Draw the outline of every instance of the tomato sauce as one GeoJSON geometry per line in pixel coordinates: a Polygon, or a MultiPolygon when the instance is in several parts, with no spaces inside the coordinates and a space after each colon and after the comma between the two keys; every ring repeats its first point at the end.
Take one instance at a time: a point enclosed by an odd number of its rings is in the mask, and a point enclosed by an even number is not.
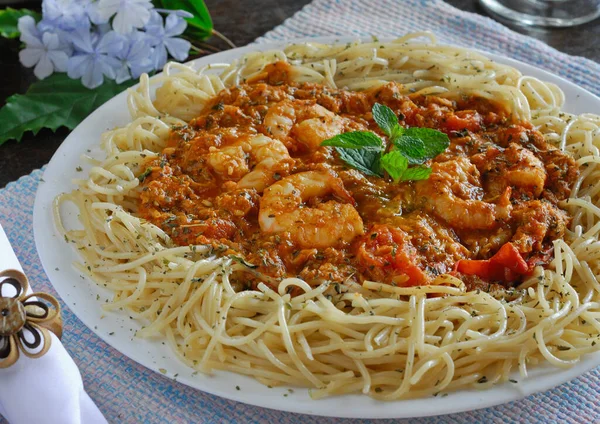
{"type": "Polygon", "coordinates": [[[236,277],[247,288],[265,277],[272,282],[294,275],[314,285],[327,281],[337,282],[374,280],[402,286],[432,283],[437,275],[453,272],[471,285],[516,281],[525,273],[523,266],[506,273],[501,269],[509,252],[522,266],[547,265],[553,239],[562,238],[570,218],[556,204],[567,197],[579,171],[573,159],[550,144],[527,122],[516,122],[501,104],[469,95],[451,100],[443,97],[401,94],[401,85],[392,83],[358,93],[311,83],[300,84],[289,81],[289,70],[285,64],[275,64],[253,80],[218,93],[201,114],[185,126],[173,128],[160,158],[147,162],[142,179],[138,214],[166,231],[177,245],[210,244],[219,254],[242,258],[248,270],[236,277]],[[430,127],[446,133],[452,142],[447,150],[426,164],[434,170],[428,181],[394,183],[390,178],[371,177],[347,166],[332,147],[319,147],[321,141],[343,131],[372,131],[389,142],[373,120],[371,108],[378,101],[394,110],[402,126],[430,127]],[[262,199],[273,185],[306,171],[316,171],[340,181],[351,198],[334,193],[319,194],[302,200],[300,209],[324,211],[335,202],[352,205],[358,213],[361,231],[349,240],[326,238],[336,225],[354,225],[343,221],[349,217],[322,212],[314,231],[323,231],[324,244],[314,248],[300,241],[293,225],[282,231],[265,231],[259,219],[262,199]],[[498,259],[491,260],[505,246],[498,259]]]}

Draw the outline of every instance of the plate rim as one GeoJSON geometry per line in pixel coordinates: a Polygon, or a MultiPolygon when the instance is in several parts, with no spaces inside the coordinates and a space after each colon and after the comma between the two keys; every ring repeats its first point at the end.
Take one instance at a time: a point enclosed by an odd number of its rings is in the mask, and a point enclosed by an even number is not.
{"type": "MultiPolygon", "coordinates": [[[[572,368],[564,370],[555,367],[549,368],[557,372],[544,377],[545,384],[535,384],[533,375],[514,386],[507,382],[483,391],[469,389],[452,392],[445,398],[433,398],[408,399],[387,402],[377,401],[364,395],[342,395],[319,400],[312,400],[313,405],[308,411],[302,402],[303,407],[295,407],[294,397],[280,398],[274,401],[270,397],[250,396],[241,391],[222,391],[210,387],[210,378],[195,379],[185,376],[175,378],[160,371],[159,365],[135,354],[125,353],[126,348],[89,322],[88,315],[82,312],[84,305],[74,303],[66,292],[68,283],[56,284],[64,275],[58,276],[50,262],[50,253],[43,235],[55,237],[58,233],[54,223],[44,231],[44,226],[52,212],[52,206],[45,203],[46,184],[40,183],[36,192],[33,214],[33,227],[36,250],[49,280],[64,302],[78,319],[97,336],[124,356],[154,372],[198,390],[224,398],[256,406],[287,412],[342,418],[412,418],[472,411],[499,405],[524,398],[535,393],[549,390],[585,374],[600,364],[600,352],[588,355],[572,368]],[[354,402],[347,402],[344,408],[334,412],[329,404],[341,399],[353,399],[361,399],[357,408],[354,402]],[[465,403],[447,401],[466,396],[471,400],[465,403]],[[500,389],[511,388],[500,392],[505,395],[489,398],[500,389]],[[477,394],[483,394],[485,399],[481,399],[477,394]]],[[[185,62],[189,65],[212,62],[217,62],[220,57],[233,56],[231,60],[251,51],[263,51],[293,44],[312,42],[319,43],[345,43],[356,40],[368,41],[369,37],[345,36],[313,37],[252,44],[185,62]]],[[[600,97],[564,78],[525,62],[476,49],[468,48],[484,55],[497,62],[515,67],[525,75],[530,75],[528,71],[541,74],[542,78],[556,83],[565,93],[565,99],[569,100],[569,91],[579,92],[577,98],[582,94],[600,107],[600,97]]],[[[110,99],[88,116],[66,137],[50,160],[43,174],[43,180],[55,170],[66,150],[74,147],[77,132],[82,131],[98,116],[108,113],[119,102],[126,100],[127,90],[110,99]]],[[[218,371],[214,374],[246,379],[250,377],[226,371],[218,371]]],[[[86,278],[86,285],[97,286],[94,282],[86,278]]],[[[69,246],[71,256],[81,259],[69,246]]],[[[76,276],[76,272],[72,267],[69,272],[76,276]]],[[[139,83],[130,88],[138,88],[139,83]]],[[[391,40],[382,38],[382,42],[391,40]]],[[[84,154],[83,147],[79,152],[84,154]]],[[[160,73],[150,78],[156,78],[160,73]]]]}

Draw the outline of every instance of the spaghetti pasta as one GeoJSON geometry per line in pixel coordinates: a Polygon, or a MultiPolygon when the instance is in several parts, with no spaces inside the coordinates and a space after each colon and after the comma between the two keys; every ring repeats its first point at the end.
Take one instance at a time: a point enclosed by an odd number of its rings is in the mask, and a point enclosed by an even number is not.
{"type": "Polygon", "coordinates": [[[54,208],[58,229],[78,247],[83,259],[77,269],[116,294],[113,301],[105,306],[107,310],[126,308],[146,325],[136,337],[164,336],[183,363],[204,372],[221,369],[252,376],[267,385],[296,385],[309,387],[314,398],[360,391],[381,400],[421,397],[472,386],[485,388],[507,380],[515,369],[525,378],[529,366],[547,362],[557,367],[571,367],[581,356],[600,349],[600,285],[598,281],[600,250],[600,132],[600,116],[588,114],[577,116],[561,111],[565,96],[557,86],[521,74],[517,69],[493,62],[479,53],[456,47],[438,45],[430,33],[414,33],[391,42],[357,42],[339,45],[324,45],[312,42],[288,46],[283,50],[251,53],[230,64],[212,64],[200,69],[176,63],[166,64],[164,72],[151,80],[144,74],[137,89],[129,92],[128,104],[133,122],[103,135],[104,160],[94,160],[88,178],[77,181],[78,189],[57,197],[54,208]],[[468,289],[462,281],[448,274],[440,275],[432,285],[401,288],[379,282],[350,283],[342,290],[327,282],[315,287],[298,278],[285,278],[275,285],[259,283],[256,289],[240,291],[232,284],[231,275],[248,269],[242,260],[220,255],[219,250],[207,245],[176,246],[165,231],[136,215],[144,163],[160,155],[172,127],[186,125],[222,90],[256,78],[275,60],[291,64],[291,80],[357,91],[396,81],[408,92],[452,98],[467,94],[501,102],[516,119],[531,121],[548,142],[573,155],[582,170],[569,199],[561,204],[574,218],[563,240],[554,240],[554,256],[549,269],[538,268],[516,288],[491,293],[468,289]],[[65,201],[77,205],[83,229],[64,229],[59,209],[65,201]],[[289,288],[301,293],[291,297],[289,288]]]}

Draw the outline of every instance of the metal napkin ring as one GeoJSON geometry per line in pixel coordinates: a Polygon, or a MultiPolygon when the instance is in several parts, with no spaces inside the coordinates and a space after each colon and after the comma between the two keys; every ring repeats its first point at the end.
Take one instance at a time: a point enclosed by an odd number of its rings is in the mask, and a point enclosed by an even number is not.
{"type": "Polygon", "coordinates": [[[0,273],[0,279],[4,278],[0,283],[0,369],[9,367],[17,361],[21,352],[28,357],[33,358],[41,357],[49,350],[51,343],[50,330],[60,339],[62,335],[62,321],[59,304],[56,298],[46,293],[33,293],[26,295],[29,288],[28,278],[21,272],[16,270],[5,270],[0,273]],[[11,296],[7,295],[10,286],[13,290],[11,296]]]}

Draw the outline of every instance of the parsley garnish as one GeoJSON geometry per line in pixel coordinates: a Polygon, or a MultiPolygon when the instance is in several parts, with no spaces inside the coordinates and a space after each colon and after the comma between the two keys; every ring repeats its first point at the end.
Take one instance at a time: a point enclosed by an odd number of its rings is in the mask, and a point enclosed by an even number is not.
{"type": "Polygon", "coordinates": [[[322,142],[321,145],[335,147],[342,161],[351,167],[371,176],[384,177],[384,171],[395,181],[421,180],[429,178],[432,169],[422,165],[448,148],[450,141],[447,135],[439,131],[428,128],[404,128],[399,125],[398,117],[389,107],[376,103],[372,108],[373,118],[384,134],[388,136],[392,146],[386,154],[383,140],[373,132],[365,131],[358,131],[343,133],[322,142]]]}
{"type": "Polygon", "coordinates": [[[141,182],[143,182],[152,172],[152,168],[148,167],[142,174],[138,176],[138,180],[141,182]]]}
{"type": "Polygon", "coordinates": [[[231,258],[236,261],[249,268],[253,269],[258,268],[258,265],[255,265],[248,262],[242,257],[234,255],[231,255],[231,258]]]}

